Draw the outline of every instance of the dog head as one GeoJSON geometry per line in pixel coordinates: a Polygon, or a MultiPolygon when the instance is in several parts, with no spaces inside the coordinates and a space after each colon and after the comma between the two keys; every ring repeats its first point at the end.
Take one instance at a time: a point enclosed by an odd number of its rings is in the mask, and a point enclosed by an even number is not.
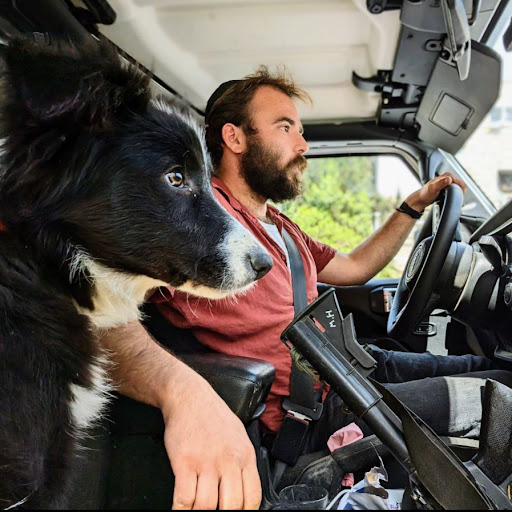
{"type": "Polygon", "coordinates": [[[216,201],[210,187],[210,162],[205,146],[202,129],[182,107],[151,97],[148,77],[133,67],[124,66],[111,46],[94,40],[81,48],[67,42],[40,44],[26,40],[16,40],[3,49],[1,132],[3,138],[0,177],[0,218],[11,232],[36,245],[41,255],[72,274],[79,303],[90,307],[90,262],[130,275],[144,275],[164,284],[205,296],[220,297],[245,289],[272,267],[271,258],[253,236],[227,213],[216,201]]]}

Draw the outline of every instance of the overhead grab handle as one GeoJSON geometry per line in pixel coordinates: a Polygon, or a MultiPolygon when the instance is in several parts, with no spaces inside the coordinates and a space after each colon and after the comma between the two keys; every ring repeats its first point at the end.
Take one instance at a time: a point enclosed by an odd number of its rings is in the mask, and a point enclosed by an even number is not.
{"type": "Polygon", "coordinates": [[[471,55],[471,40],[468,17],[464,7],[463,0],[441,0],[441,5],[444,17],[447,35],[445,44],[450,54],[449,60],[451,60],[456,67],[461,81],[465,80],[469,74],[471,55]]]}

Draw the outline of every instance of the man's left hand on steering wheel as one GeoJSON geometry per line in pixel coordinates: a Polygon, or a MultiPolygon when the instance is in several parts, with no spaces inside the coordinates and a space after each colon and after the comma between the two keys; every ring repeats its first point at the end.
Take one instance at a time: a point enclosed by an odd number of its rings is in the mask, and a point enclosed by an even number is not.
{"type": "Polygon", "coordinates": [[[441,191],[453,183],[458,184],[462,189],[464,193],[466,189],[466,185],[462,180],[451,173],[447,172],[430,180],[420,189],[411,194],[406,200],[406,202],[410,207],[419,212],[423,212],[425,208],[432,204],[438,197],[441,191]]]}

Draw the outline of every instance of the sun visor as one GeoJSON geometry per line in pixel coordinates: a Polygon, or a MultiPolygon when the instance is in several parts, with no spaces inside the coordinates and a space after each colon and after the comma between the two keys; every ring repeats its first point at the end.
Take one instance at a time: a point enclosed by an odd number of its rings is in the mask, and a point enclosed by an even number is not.
{"type": "Polygon", "coordinates": [[[471,63],[468,76],[465,80],[461,81],[456,67],[439,58],[436,63],[416,116],[416,122],[420,127],[418,135],[419,139],[454,154],[459,150],[490,110],[499,96],[501,77],[501,58],[494,50],[475,41],[471,41],[471,63]]]}

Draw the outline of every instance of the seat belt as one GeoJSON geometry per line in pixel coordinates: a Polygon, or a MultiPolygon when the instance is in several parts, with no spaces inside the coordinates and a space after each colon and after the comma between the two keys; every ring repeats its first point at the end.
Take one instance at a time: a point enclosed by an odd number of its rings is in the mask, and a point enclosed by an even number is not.
{"type": "MultiPolygon", "coordinates": [[[[278,482],[286,467],[294,465],[301,453],[306,440],[310,422],[319,419],[322,412],[322,404],[316,400],[313,384],[313,379],[307,374],[300,370],[292,358],[292,366],[290,382],[290,392],[289,397],[283,400],[283,408],[286,414],[272,448],[272,456],[283,464],[276,464],[274,484],[278,482]]],[[[283,226],[282,235],[288,251],[292,281],[294,302],[294,309],[295,315],[299,314],[307,305],[306,283],[303,262],[295,243],[283,226]]]]}

